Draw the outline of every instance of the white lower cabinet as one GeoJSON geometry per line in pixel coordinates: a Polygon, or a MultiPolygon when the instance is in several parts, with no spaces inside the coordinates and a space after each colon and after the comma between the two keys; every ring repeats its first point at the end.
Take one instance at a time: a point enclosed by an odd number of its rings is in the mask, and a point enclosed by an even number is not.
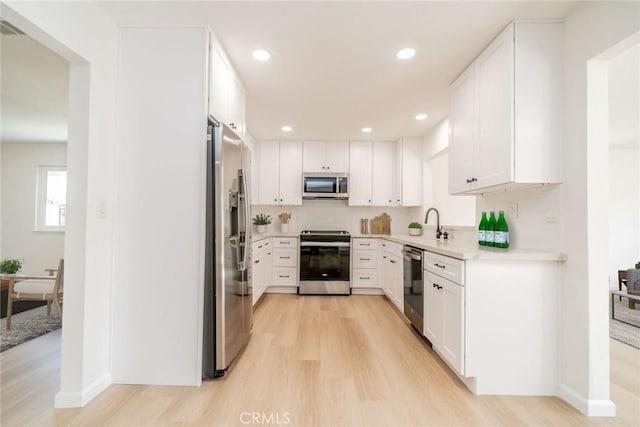
{"type": "Polygon", "coordinates": [[[425,270],[424,283],[424,334],[438,352],[454,370],[464,376],[464,290],[463,286],[425,270]]]}
{"type": "Polygon", "coordinates": [[[272,243],[271,239],[263,239],[252,244],[252,266],[251,277],[253,301],[254,305],[260,298],[272,281],[272,243]]]}
{"type": "Polygon", "coordinates": [[[402,245],[384,240],[381,244],[382,262],[381,261],[382,279],[382,287],[385,294],[390,301],[396,306],[399,311],[403,312],[404,308],[403,271],[402,245]]]}
{"type": "Polygon", "coordinates": [[[368,238],[352,238],[352,257],[351,264],[352,268],[351,275],[351,288],[379,288],[378,271],[378,239],[368,238]]]}
{"type": "Polygon", "coordinates": [[[298,239],[294,237],[273,237],[273,257],[271,283],[273,289],[285,292],[288,288],[295,289],[298,284],[298,256],[299,252],[298,243],[298,239]]]}

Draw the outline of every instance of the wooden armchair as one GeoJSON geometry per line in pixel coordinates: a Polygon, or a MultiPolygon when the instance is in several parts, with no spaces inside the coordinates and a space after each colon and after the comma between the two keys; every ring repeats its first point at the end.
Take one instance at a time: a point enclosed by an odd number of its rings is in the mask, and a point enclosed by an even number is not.
{"type": "Polygon", "coordinates": [[[64,274],[64,259],[60,259],[56,276],[54,277],[37,277],[21,276],[9,277],[7,309],[7,331],[11,328],[12,305],[14,301],[20,300],[43,301],[47,301],[48,315],[50,315],[51,309],[51,304],[54,304],[62,320],[62,305],[64,274]]]}

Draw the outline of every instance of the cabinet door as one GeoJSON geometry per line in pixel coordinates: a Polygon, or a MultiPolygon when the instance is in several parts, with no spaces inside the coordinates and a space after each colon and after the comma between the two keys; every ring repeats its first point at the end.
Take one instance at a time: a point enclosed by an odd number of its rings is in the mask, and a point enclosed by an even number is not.
{"type": "Polygon", "coordinates": [[[324,142],[305,141],[303,144],[303,172],[327,172],[326,167],[326,151],[324,142]]]}
{"type": "Polygon", "coordinates": [[[402,206],[422,206],[423,194],[423,176],[422,139],[415,137],[406,137],[402,139],[402,206]]]}
{"type": "Polygon", "coordinates": [[[390,260],[388,254],[383,254],[382,259],[382,288],[386,296],[392,301],[392,288],[391,284],[393,280],[391,276],[392,275],[392,271],[390,260]]]}
{"type": "MultiPolygon", "coordinates": [[[[371,177],[372,197],[372,205],[377,206],[396,206],[393,188],[395,167],[395,150],[396,144],[393,142],[374,142],[372,153],[372,173],[371,177]]],[[[353,160],[353,151],[350,154],[350,176],[353,177],[353,164],[358,162],[353,160]]]]}
{"type": "Polygon", "coordinates": [[[235,130],[239,135],[244,136],[245,132],[245,90],[242,84],[232,71],[232,79],[230,88],[229,103],[229,126],[235,130]]]}
{"type": "Polygon", "coordinates": [[[394,143],[394,150],[393,159],[394,165],[392,186],[393,190],[393,194],[394,206],[402,206],[402,139],[394,143]]]}
{"type": "Polygon", "coordinates": [[[351,142],[350,146],[349,185],[349,197],[348,204],[351,206],[370,206],[372,203],[372,142],[351,142]]]}
{"type": "Polygon", "coordinates": [[[477,163],[478,167],[477,178],[477,186],[481,188],[513,181],[513,153],[514,75],[514,40],[513,25],[510,25],[483,53],[476,61],[475,72],[477,88],[477,163]]]}
{"type": "Polygon", "coordinates": [[[276,141],[264,141],[259,143],[258,170],[258,196],[255,204],[264,205],[275,205],[279,203],[279,177],[280,173],[279,160],[280,156],[279,151],[280,144],[276,141]]]}
{"type": "Polygon", "coordinates": [[[449,194],[462,193],[475,187],[475,183],[470,182],[476,175],[475,140],[474,91],[473,66],[472,64],[450,87],[449,141],[449,194]]]}
{"type": "Polygon", "coordinates": [[[278,203],[284,205],[302,205],[302,172],[303,152],[302,143],[295,141],[288,141],[284,142],[280,142],[280,151],[279,164],[283,166],[279,168],[279,199],[278,203]]]}
{"type": "Polygon", "coordinates": [[[434,347],[438,348],[441,342],[442,320],[442,293],[437,286],[442,286],[440,278],[432,273],[425,271],[424,274],[424,327],[423,329],[425,337],[431,342],[434,347]]]}
{"type": "Polygon", "coordinates": [[[349,172],[349,142],[326,142],[326,171],[333,173],[345,173],[349,172]]]}
{"type": "Polygon", "coordinates": [[[209,113],[215,117],[219,121],[225,123],[230,123],[230,116],[231,88],[234,83],[233,78],[233,73],[220,46],[215,42],[212,51],[209,108],[209,113]]]}
{"type": "Polygon", "coordinates": [[[403,276],[403,263],[402,259],[394,256],[390,257],[392,286],[393,286],[392,293],[393,301],[397,308],[403,313],[404,307],[404,291],[403,287],[404,283],[403,276]]]}
{"type": "Polygon", "coordinates": [[[447,280],[442,280],[442,289],[439,290],[442,300],[442,330],[441,341],[439,350],[443,356],[458,373],[464,374],[464,288],[447,280]]]}

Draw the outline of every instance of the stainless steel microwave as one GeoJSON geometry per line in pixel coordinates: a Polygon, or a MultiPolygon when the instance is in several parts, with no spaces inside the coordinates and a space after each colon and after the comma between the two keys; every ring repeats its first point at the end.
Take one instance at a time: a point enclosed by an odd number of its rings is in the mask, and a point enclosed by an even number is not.
{"type": "Polygon", "coordinates": [[[317,173],[305,173],[303,176],[303,199],[348,199],[348,175],[343,173],[338,174],[334,173],[329,174],[317,173]]]}

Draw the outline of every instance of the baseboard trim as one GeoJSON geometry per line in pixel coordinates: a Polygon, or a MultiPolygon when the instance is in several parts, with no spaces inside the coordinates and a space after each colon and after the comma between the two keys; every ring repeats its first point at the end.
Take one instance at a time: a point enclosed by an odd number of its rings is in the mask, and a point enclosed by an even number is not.
{"type": "Polygon", "coordinates": [[[351,294],[354,295],[385,295],[382,289],[378,288],[357,288],[351,287],[351,294]]]}
{"type": "Polygon", "coordinates": [[[96,380],[81,392],[58,392],[55,397],[54,408],[70,408],[83,407],[92,400],[99,394],[112,384],[112,379],[110,374],[106,374],[96,380]]]}
{"type": "Polygon", "coordinates": [[[615,417],[616,413],[616,405],[610,400],[590,400],[581,395],[574,390],[563,384],[560,388],[560,392],[559,397],[577,409],[584,414],[590,417],[615,417]]]}

